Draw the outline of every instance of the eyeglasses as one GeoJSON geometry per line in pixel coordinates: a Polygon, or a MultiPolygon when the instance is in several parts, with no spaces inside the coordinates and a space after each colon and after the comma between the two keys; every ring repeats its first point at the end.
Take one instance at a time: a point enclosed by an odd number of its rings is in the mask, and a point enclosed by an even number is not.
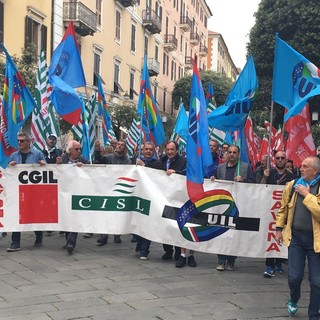
{"type": "Polygon", "coordinates": [[[23,143],[27,140],[21,139],[19,140],[18,138],[18,143],[23,143]]]}
{"type": "Polygon", "coordinates": [[[284,157],[276,157],[276,160],[284,160],[286,158],[284,157]]]}
{"type": "Polygon", "coordinates": [[[72,148],[77,151],[82,151],[82,148],[72,148]]]}
{"type": "Polygon", "coordinates": [[[229,154],[237,154],[239,152],[235,151],[228,151],[229,154]]]}

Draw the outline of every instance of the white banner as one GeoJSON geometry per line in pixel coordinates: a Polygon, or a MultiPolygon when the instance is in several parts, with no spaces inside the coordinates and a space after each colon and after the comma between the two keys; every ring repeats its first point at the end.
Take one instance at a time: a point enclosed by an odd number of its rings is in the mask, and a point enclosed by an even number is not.
{"type": "Polygon", "coordinates": [[[208,194],[194,205],[189,200],[186,189],[186,177],[174,174],[168,177],[164,171],[130,165],[85,165],[81,167],[70,165],[47,165],[43,167],[36,165],[18,165],[2,171],[0,182],[0,231],[10,231],[57,230],[97,233],[122,234],[135,233],[156,242],[171,244],[203,252],[252,257],[288,257],[286,248],[278,246],[275,241],[275,214],[279,208],[283,186],[274,186],[217,181],[213,182],[206,180],[204,187],[208,194]],[[195,207],[201,212],[191,219],[188,215],[195,212],[195,207]]]}

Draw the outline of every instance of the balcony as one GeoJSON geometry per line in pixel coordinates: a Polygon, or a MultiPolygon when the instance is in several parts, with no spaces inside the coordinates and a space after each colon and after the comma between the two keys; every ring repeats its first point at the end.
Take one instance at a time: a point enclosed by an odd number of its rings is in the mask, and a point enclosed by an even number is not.
{"type": "Polygon", "coordinates": [[[78,34],[82,36],[93,35],[97,30],[97,18],[96,14],[83,4],[80,2],[63,2],[63,15],[64,25],[68,25],[70,21],[73,21],[75,30],[78,34]]]}
{"type": "Polygon", "coordinates": [[[208,52],[208,49],[205,45],[201,44],[200,43],[200,47],[199,54],[202,58],[203,57],[207,56],[208,52]]]}
{"type": "Polygon", "coordinates": [[[180,19],[180,29],[186,32],[190,31],[192,27],[192,23],[191,19],[187,16],[181,16],[180,19]]]}
{"type": "Polygon", "coordinates": [[[185,59],[185,69],[191,69],[193,68],[194,60],[191,56],[186,56],[185,59]]]}
{"type": "Polygon", "coordinates": [[[124,7],[134,6],[136,4],[136,0],[116,0],[116,2],[118,2],[124,7]]]}
{"type": "Polygon", "coordinates": [[[161,20],[157,13],[153,10],[149,9],[142,11],[143,26],[152,34],[160,33],[161,31],[161,20]]]}
{"type": "Polygon", "coordinates": [[[194,46],[197,45],[201,44],[200,43],[200,38],[199,34],[198,34],[194,32],[193,32],[191,33],[190,34],[190,44],[194,46]]]}
{"type": "MultiPolygon", "coordinates": [[[[156,76],[159,74],[160,66],[160,64],[156,59],[152,58],[148,58],[147,64],[149,76],[151,77],[156,76]]],[[[144,59],[142,59],[142,67],[144,63],[144,59]]]]}
{"type": "Polygon", "coordinates": [[[164,48],[168,51],[173,51],[177,49],[178,45],[178,41],[176,37],[172,34],[168,34],[164,36],[164,48]]]}

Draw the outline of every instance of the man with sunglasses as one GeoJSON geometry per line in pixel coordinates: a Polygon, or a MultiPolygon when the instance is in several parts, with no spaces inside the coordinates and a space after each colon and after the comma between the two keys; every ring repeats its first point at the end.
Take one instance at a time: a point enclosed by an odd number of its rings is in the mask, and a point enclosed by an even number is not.
{"type": "MultiPolygon", "coordinates": [[[[267,184],[280,185],[285,185],[296,177],[295,175],[286,169],[286,165],[287,161],[285,151],[278,151],[275,155],[275,167],[270,169],[269,168],[265,168],[263,177],[261,183],[267,184]]],[[[275,272],[282,273],[284,272],[282,265],[283,259],[277,258],[267,258],[265,264],[266,265],[264,273],[263,272],[264,277],[270,278],[275,276],[275,272]]]]}
{"type": "MultiPolygon", "coordinates": [[[[18,149],[16,152],[12,153],[9,159],[9,166],[14,166],[18,164],[37,164],[37,163],[41,166],[45,165],[46,163],[43,153],[35,148],[31,147],[31,137],[28,133],[24,132],[18,132],[18,149]]],[[[9,248],[7,248],[7,252],[13,252],[21,250],[20,246],[21,232],[12,232],[12,242],[9,248]]],[[[42,247],[43,231],[35,231],[36,239],[34,245],[36,247],[42,247]]]]}
{"type": "Polygon", "coordinates": [[[56,158],[60,156],[61,156],[62,153],[60,149],[56,147],[57,140],[57,136],[53,134],[51,134],[47,137],[46,141],[46,145],[42,152],[43,152],[44,155],[47,163],[54,164],[56,163],[56,158]]]}
{"type": "MultiPolygon", "coordinates": [[[[57,164],[72,164],[79,167],[83,165],[83,164],[87,164],[89,163],[82,155],[81,157],[82,150],[81,145],[78,141],[74,140],[70,140],[67,146],[66,151],[61,157],[57,157],[57,164]]],[[[72,254],[76,244],[78,233],[74,232],[65,232],[66,244],[64,247],[68,252],[70,254],[72,254]]]]}

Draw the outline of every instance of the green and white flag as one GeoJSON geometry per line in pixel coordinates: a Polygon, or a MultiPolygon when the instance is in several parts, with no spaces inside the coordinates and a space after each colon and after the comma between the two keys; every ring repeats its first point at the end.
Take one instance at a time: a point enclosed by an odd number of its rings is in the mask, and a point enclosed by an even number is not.
{"type": "MultiPolygon", "coordinates": [[[[97,109],[98,107],[96,101],[96,95],[95,92],[87,102],[85,106],[85,116],[87,120],[88,124],[89,139],[90,145],[90,154],[92,155],[94,151],[94,144],[96,137],[96,123],[97,109]]],[[[72,126],[71,131],[73,133],[74,139],[78,141],[82,144],[83,142],[83,133],[82,114],[81,117],[80,121],[77,126],[72,126]]]]}
{"type": "Polygon", "coordinates": [[[35,90],[35,94],[37,106],[33,111],[32,116],[31,133],[34,145],[37,149],[42,150],[46,147],[46,138],[53,133],[56,137],[60,136],[60,132],[55,112],[52,104],[50,100],[50,96],[52,89],[48,81],[48,70],[47,65],[45,59],[45,54],[42,50],[39,57],[35,90]]]}

